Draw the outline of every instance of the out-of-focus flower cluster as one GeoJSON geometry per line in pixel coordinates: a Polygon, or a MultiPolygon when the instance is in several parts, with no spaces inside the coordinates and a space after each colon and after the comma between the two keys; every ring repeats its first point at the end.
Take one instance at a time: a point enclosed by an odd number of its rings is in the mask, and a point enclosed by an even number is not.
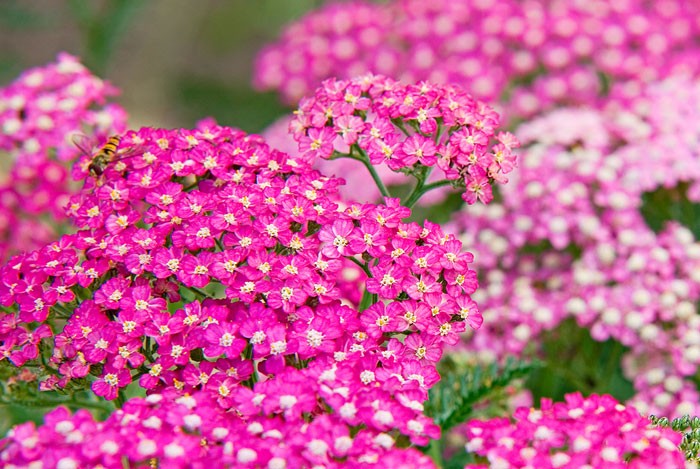
{"type": "Polygon", "coordinates": [[[486,287],[476,294],[485,316],[485,325],[468,343],[485,360],[498,359],[508,354],[521,354],[541,337],[541,332],[553,329],[567,318],[573,318],[598,341],[613,338],[629,348],[622,365],[626,376],[632,381],[638,394],[631,401],[642,412],[672,416],[698,412],[698,393],[691,379],[700,365],[700,319],[695,309],[700,296],[700,245],[689,230],[677,223],[668,223],[658,234],[651,230],[640,212],[645,192],[664,186],[675,190],[679,182],[696,183],[695,170],[700,164],[697,143],[700,131],[695,117],[699,101],[685,101],[697,95],[698,85],[684,80],[673,79],[646,90],[636,114],[614,110],[607,115],[593,110],[562,109],[523,125],[516,132],[526,147],[521,156],[521,168],[502,192],[503,203],[473,207],[459,216],[464,242],[475,247],[486,287]],[[679,110],[678,117],[671,111],[676,105],[679,110]],[[675,141],[676,153],[669,147],[675,141]],[[684,134],[675,133],[683,126],[684,134]]]}
{"type": "Polygon", "coordinates": [[[380,73],[409,81],[428,80],[433,82],[460,84],[477,97],[491,102],[501,100],[509,107],[508,117],[528,116],[554,105],[595,105],[601,95],[635,96],[643,84],[680,72],[696,73],[700,64],[700,53],[694,45],[700,36],[700,4],[683,0],[607,2],[603,0],[562,2],[554,0],[481,0],[468,2],[407,0],[397,0],[384,4],[370,4],[359,1],[329,5],[312,12],[286,29],[278,42],[265,49],[258,58],[255,82],[260,89],[277,89],[288,102],[295,102],[314,89],[323,80],[330,77],[347,78],[369,72],[380,73]]]}
{"type": "Polygon", "coordinates": [[[115,88],[93,75],[74,57],[67,54],[60,54],[55,62],[43,67],[27,70],[15,82],[0,90],[0,153],[6,161],[5,167],[7,171],[0,186],[0,259],[5,260],[11,255],[22,251],[35,249],[56,238],[56,224],[66,220],[64,208],[72,191],[68,167],[81,153],[71,140],[71,136],[80,134],[93,138],[96,143],[116,132],[125,130],[126,115],[120,106],[106,102],[117,93],[115,88]]]}
{"type": "Polygon", "coordinates": [[[700,81],[686,76],[675,76],[656,84],[643,88],[642,92],[632,98],[611,101],[607,107],[613,118],[611,126],[618,135],[628,143],[616,153],[623,161],[627,170],[623,175],[625,187],[634,187],[640,191],[651,191],[659,187],[672,188],[681,183],[686,183],[690,186],[687,195],[693,201],[700,202],[700,81]]]}
{"type": "Polygon", "coordinates": [[[632,407],[626,407],[609,396],[592,395],[586,398],[577,393],[567,395],[563,403],[553,403],[548,399],[542,400],[540,409],[521,407],[514,413],[512,422],[507,418],[499,418],[486,421],[472,421],[467,424],[466,431],[468,439],[467,450],[485,458],[489,465],[467,465],[468,468],[488,467],[501,469],[522,467],[555,468],[603,467],[608,468],[685,467],[683,454],[676,449],[682,436],[669,428],[654,428],[648,419],[643,417],[632,407]]]}
{"type": "MultiPolygon", "coordinates": [[[[445,345],[455,344],[466,327],[479,328],[482,318],[470,296],[477,289],[476,273],[468,267],[474,256],[462,251],[462,244],[430,222],[421,225],[402,222],[411,212],[389,197],[384,205],[359,204],[340,209],[336,202],[338,181],[312,170],[308,162],[269,148],[261,138],[206,122],[194,130],[143,129],[123,135],[112,160],[100,176],[88,176],[84,189],[70,200],[69,213],[79,231],[31,253],[13,258],[1,271],[0,303],[9,311],[0,315],[0,356],[17,366],[29,367],[41,373],[41,389],[64,388],[73,391],[90,385],[95,394],[114,400],[132,380],[151,393],[198,394],[218,404],[232,420],[260,424],[260,435],[284,420],[284,434],[297,434],[312,451],[304,456],[310,465],[352,456],[371,463],[376,454],[391,451],[401,433],[413,444],[424,445],[440,431],[422,412],[428,389],[440,378],[435,367],[445,345]],[[359,306],[341,303],[343,261],[360,266],[366,291],[359,306]],[[341,445],[314,441],[322,433],[325,438],[346,436],[341,445]],[[312,415],[320,430],[311,432],[308,422],[312,415]]],[[[259,465],[275,456],[268,445],[268,450],[249,462],[259,465]]],[[[99,450],[95,458],[109,457],[109,450],[99,450]]]]}
{"type": "Polygon", "coordinates": [[[309,424],[287,419],[280,415],[266,419],[256,416],[237,417],[221,408],[204,393],[183,395],[170,392],[130,400],[104,422],[96,422],[89,412],[82,410],[72,415],[64,408],[59,408],[46,415],[44,424],[38,428],[31,422],[16,426],[0,444],[0,460],[6,468],[18,468],[40,462],[46,467],[121,467],[125,464],[157,464],[161,467],[202,467],[207,464],[219,467],[223,465],[243,468],[264,467],[275,469],[334,465],[334,459],[341,459],[350,467],[390,466],[400,468],[434,468],[431,459],[412,448],[393,448],[393,437],[386,433],[379,433],[372,438],[364,431],[355,436],[332,415],[317,415],[309,424]]]}
{"type": "Polygon", "coordinates": [[[290,127],[292,134],[299,144],[299,152],[311,161],[320,158],[340,157],[346,155],[373,166],[386,165],[393,171],[414,174],[421,185],[435,166],[444,173],[446,181],[466,188],[462,198],[471,204],[478,200],[489,202],[492,198],[491,181],[506,182],[505,175],[515,167],[515,156],[512,151],[519,144],[511,133],[494,134],[499,122],[498,114],[483,103],[474,99],[458,87],[447,85],[435,85],[425,82],[414,85],[405,85],[385,77],[368,75],[345,81],[326,80],[311,98],[302,100],[290,127]]]}

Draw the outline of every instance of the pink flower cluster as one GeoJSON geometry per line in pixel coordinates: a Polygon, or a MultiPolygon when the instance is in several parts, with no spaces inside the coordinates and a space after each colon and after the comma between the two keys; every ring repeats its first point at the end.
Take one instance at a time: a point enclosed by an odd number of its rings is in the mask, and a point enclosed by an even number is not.
{"type": "Polygon", "coordinates": [[[42,373],[41,389],[78,388],[88,378],[95,394],[114,400],[131,381],[151,392],[198,395],[224,409],[236,409],[228,418],[274,430],[281,419],[288,425],[282,433],[313,439],[318,435],[350,438],[339,450],[318,446],[306,456],[308,464],[345,458],[351,453],[362,461],[376,452],[391,452],[400,433],[419,446],[438,436],[440,430],[422,412],[428,389],[440,379],[435,367],[446,344],[455,344],[466,327],[479,328],[482,316],[470,296],[478,287],[470,253],[463,252],[461,243],[432,223],[405,223],[411,211],[389,197],[384,205],[357,204],[341,209],[336,202],[338,181],[312,170],[308,162],[269,148],[260,137],[205,122],[194,130],[143,129],[123,135],[114,159],[99,177],[89,176],[82,191],[72,198],[68,213],[81,230],[33,252],[13,258],[0,272],[0,302],[10,312],[0,313],[0,358],[42,373]],[[366,290],[359,307],[341,302],[344,261],[360,266],[366,290]],[[51,357],[42,356],[42,342],[54,351],[51,357]],[[41,368],[47,358],[49,370],[41,368]]]}
{"type": "Polygon", "coordinates": [[[0,443],[0,464],[8,468],[25,467],[40,463],[45,467],[69,468],[86,467],[122,468],[124,464],[141,464],[172,468],[199,467],[227,467],[277,469],[314,466],[339,467],[334,461],[340,460],[349,467],[428,468],[435,467],[430,459],[415,449],[393,447],[393,437],[384,432],[371,437],[364,431],[355,436],[332,415],[317,415],[309,424],[279,416],[267,419],[253,416],[239,417],[222,409],[205,394],[183,395],[170,392],[130,400],[104,422],[96,422],[89,412],[81,410],[72,415],[64,408],[59,408],[45,415],[45,423],[38,428],[31,422],[16,426],[0,443]]]}
{"type": "Polygon", "coordinates": [[[347,78],[368,72],[379,73],[409,81],[428,80],[433,82],[460,84],[477,97],[491,101],[501,100],[511,108],[508,116],[529,116],[556,104],[593,104],[610,89],[614,95],[635,96],[641,85],[680,72],[697,73],[700,66],[700,52],[695,44],[700,36],[700,5],[683,0],[609,2],[602,0],[566,2],[551,0],[481,0],[468,2],[407,0],[395,0],[387,3],[371,4],[360,1],[328,5],[312,12],[286,29],[279,40],[262,51],[256,66],[255,84],[258,88],[278,90],[286,101],[293,103],[309,93],[323,80],[330,77],[347,78]]]}
{"type": "Polygon", "coordinates": [[[366,75],[362,77],[343,81],[329,80],[324,82],[312,98],[302,100],[290,127],[293,137],[299,144],[300,154],[310,159],[339,157],[345,155],[376,165],[387,165],[391,170],[414,174],[422,182],[436,165],[444,174],[447,181],[466,188],[462,198],[471,204],[478,200],[489,202],[492,198],[491,181],[506,182],[505,175],[515,167],[515,156],[512,151],[519,144],[510,133],[500,133],[494,136],[498,143],[491,145],[499,119],[495,111],[454,86],[424,83],[406,85],[381,76],[366,75]]]}
{"type": "Polygon", "coordinates": [[[639,191],[650,191],[659,187],[672,188],[682,182],[689,183],[688,197],[695,202],[700,202],[700,150],[697,145],[700,138],[700,80],[683,76],[675,76],[642,89],[634,98],[614,100],[608,104],[608,112],[613,118],[612,128],[628,143],[616,152],[617,157],[622,158],[628,170],[624,175],[624,185],[639,191]]]}
{"type": "Polygon", "coordinates": [[[94,76],[73,57],[67,54],[59,54],[55,63],[25,71],[15,82],[0,90],[0,153],[11,160],[11,168],[5,182],[0,185],[0,259],[4,260],[18,252],[37,248],[56,238],[55,224],[66,220],[64,208],[72,191],[67,165],[79,156],[80,152],[69,137],[79,133],[94,137],[96,141],[116,132],[122,132],[125,128],[126,115],[119,106],[107,103],[107,99],[116,94],[116,89],[94,76]]]}
{"type": "Polygon", "coordinates": [[[649,420],[643,417],[633,408],[624,406],[611,397],[594,395],[584,398],[577,393],[567,395],[563,403],[553,403],[548,399],[542,400],[540,409],[521,407],[514,413],[513,422],[506,418],[499,418],[487,421],[471,421],[466,426],[468,441],[465,449],[486,459],[488,465],[468,465],[473,469],[487,467],[503,469],[527,467],[547,469],[560,468],[602,467],[609,468],[685,467],[684,457],[677,448],[682,435],[667,428],[652,428],[649,420]]]}
{"type": "MultiPolygon", "coordinates": [[[[382,194],[376,184],[368,184],[368,171],[363,162],[352,158],[337,158],[332,160],[320,159],[314,160],[313,167],[324,174],[341,177],[346,183],[338,188],[343,201],[370,203],[382,200],[382,194]]],[[[289,126],[294,117],[290,115],[281,118],[265,129],[262,134],[268,144],[272,147],[292,155],[299,155],[298,144],[288,132],[289,126]]],[[[396,186],[415,184],[415,180],[412,176],[399,172],[394,172],[385,164],[373,166],[378,176],[390,191],[396,186]]],[[[450,188],[445,186],[427,193],[418,201],[418,205],[432,205],[442,200],[449,193],[450,188]]],[[[426,180],[428,184],[439,181],[439,172],[433,170],[426,180]]]]}
{"type": "MultiPolygon", "coordinates": [[[[469,342],[468,349],[477,351],[484,360],[500,359],[508,354],[522,355],[545,331],[555,329],[565,318],[573,318],[599,342],[612,338],[630,348],[622,367],[638,393],[631,401],[641,412],[674,415],[698,412],[698,392],[690,380],[700,365],[700,344],[695,306],[700,298],[700,246],[688,229],[675,223],[667,224],[659,234],[652,232],[641,215],[642,194],[659,186],[697,181],[693,172],[698,156],[691,146],[692,137],[678,139],[676,152],[662,154],[659,150],[671,142],[673,130],[682,127],[677,116],[665,121],[662,102],[674,102],[670,96],[692,96],[692,92],[674,89],[675,79],[644,92],[659,102],[653,126],[628,112],[605,114],[590,110],[562,109],[523,125],[516,132],[526,147],[519,162],[521,168],[503,190],[502,204],[470,207],[450,229],[464,232],[462,240],[479,252],[477,263],[485,285],[475,296],[484,312],[484,327],[469,342]],[[646,128],[646,136],[632,137],[633,131],[646,128]],[[635,175],[650,175],[646,180],[635,175]]],[[[678,109],[691,109],[694,104],[685,104],[678,109]]]]}

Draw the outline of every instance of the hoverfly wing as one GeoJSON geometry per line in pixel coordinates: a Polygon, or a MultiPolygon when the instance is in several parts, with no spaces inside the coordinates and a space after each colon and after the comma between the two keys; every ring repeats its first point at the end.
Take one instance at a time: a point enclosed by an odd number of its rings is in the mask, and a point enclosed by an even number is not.
{"type": "Polygon", "coordinates": [[[76,147],[86,156],[91,157],[93,153],[95,145],[95,141],[91,138],[84,134],[77,133],[71,136],[71,140],[76,147]]]}

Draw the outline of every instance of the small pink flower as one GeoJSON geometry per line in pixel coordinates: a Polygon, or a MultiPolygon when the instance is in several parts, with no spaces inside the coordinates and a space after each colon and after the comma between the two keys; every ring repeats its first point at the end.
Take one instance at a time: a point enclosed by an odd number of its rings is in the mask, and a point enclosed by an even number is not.
{"type": "Polygon", "coordinates": [[[128,370],[122,369],[121,370],[105,367],[102,376],[92,384],[92,390],[97,395],[103,397],[107,400],[112,400],[116,398],[119,390],[127,386],[131,381],[131,376],[128,370]]]}

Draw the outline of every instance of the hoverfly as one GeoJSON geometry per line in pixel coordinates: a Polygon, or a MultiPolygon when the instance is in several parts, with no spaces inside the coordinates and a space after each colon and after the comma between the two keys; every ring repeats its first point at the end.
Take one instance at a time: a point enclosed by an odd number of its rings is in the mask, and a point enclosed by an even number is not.
{"type": "Polygon", "coordinates": [[[90,138],[85,135],[79,134],[72,137],[73,142],[82,152],[86,156],[90,159],[89,163],[86,168],[93,177],[98,177],[103,174],[108,164],[116,160],[117,156],[121,159],[135,152],[134,148],[124,151],[118,151],[122,136],[116,135],[110,136],[106,142],[98,149],[94,151],[94,145],[90,138]]]}

